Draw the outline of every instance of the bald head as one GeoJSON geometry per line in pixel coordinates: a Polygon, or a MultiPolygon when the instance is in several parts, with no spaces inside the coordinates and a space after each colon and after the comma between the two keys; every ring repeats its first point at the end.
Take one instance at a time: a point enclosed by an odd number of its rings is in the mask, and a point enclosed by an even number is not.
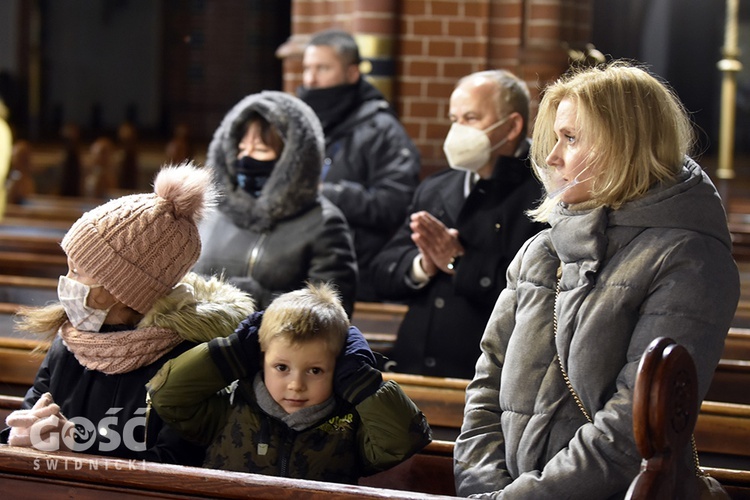
{"type": "MultiPolygon", "coordinates": [[[[505,70],[494,70],[474,73],[460,79],[451,95],[450,102],[449,116],[452,122],[463,124],[486,132],[493,147],[493,159],[499,156],[513,156],[521,140],[526,137],[529,111],[529,94],[525,83],[505,70]]],[[[492,168],[492,164],[488,164],[484,173],[488,175],[492,168]]]]}
{"type": "Polygon", "coordinates": [[[514,112],[519,114],[523,121],[522,136],[526,137],[528,130],[528,123],[530,111],[530,93],[525,82],[507,70],[488,70],[470,74],[460,79],[456,85],[456,89],[463,87],[467,89],[475,88],[483,93],[488,85],[491,89],[491,95],[487,95],[486,103],[492,103],[498,116],[504,116],[514,112]]]}

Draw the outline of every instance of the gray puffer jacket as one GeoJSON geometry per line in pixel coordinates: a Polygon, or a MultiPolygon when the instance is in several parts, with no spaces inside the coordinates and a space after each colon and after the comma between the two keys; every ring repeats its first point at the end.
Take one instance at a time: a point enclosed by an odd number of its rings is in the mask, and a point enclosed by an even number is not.
{"type": "Polygon", "coordinates": [[[229,282],[250,293],[257,302],[259,309],[265,309],[276,295],[303,287],[305,282],[332,282],[339,289],[346,311],[352,313],[358,273],[351,233],[345,217],[337,207],[318,193],[320,181],[324,139],[318,118],[306,104],[292,95],[275,91],[265,91],[244,98],[229,111],[216,131],[209,147],[207,162],[214,172],[214,177],[223,194],[217,210],[209,214],[199,228],[203,244],[201,255],[193,270],[203,274],[223,274],[229,282]],[[258,113],[276,127],[284,140],[284,148],[259,197],[255,198],[237,185],[235,165],[245,124],[252,112],[258,113]]]}
{"type": "Polygon", "coordinates": [[[458,494],[492,498],[535,499],[560,498],[593,499],[622,498],[639,469],[640,457],[634,441],[632,422],[633,389],[640,357],[653,338],[667,335],[686,347],[696,361],[701,401],[707,391],[739,299],[739,275],[731,254],[731,242],[721,201],[711,181],[696,163],[688,159],[674,182],[652,188],[645,196],[613,211],[602,208],[575,212],[560,206],[550,220],[551,228],[528,240],[508,269],[508,287],[501,293],[483,337],[474,380],[469,384],[463,427],[455,447],[455,476],[458,494]],[[557,358],[558,354],[574,388],[594,423],[588,423],[566,386],[557,358]],[[556,270],[563,261],[559,297],[555,306],[556,270]],[[553,326],[553,310],[559,319],[556,339],[553,326]]]}

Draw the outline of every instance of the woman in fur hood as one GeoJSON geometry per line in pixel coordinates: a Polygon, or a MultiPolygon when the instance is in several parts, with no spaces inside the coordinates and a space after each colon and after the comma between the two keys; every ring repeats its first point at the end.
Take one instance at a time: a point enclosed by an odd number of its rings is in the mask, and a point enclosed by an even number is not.
{"type": "Polygon", "coordinates": [[[204,245],[194,271],[203,274],[223,275],[232,283],[252,295],[261,310],[276,296],[303,287],[305,282],[329,282],[337,287],[348,315],[352,313],[358,273],[352,238],[344,215],[328,200],[319,194],[324,140],[319,120],[311,109],[296,97],[279,91],[265,91],[244,98],[229,111],[216,131],[209,147],[207,162],[213,170],[215,182],[222,193],[218,207],[199,227],[204,245]]]}
{"type": "Polygon", "coordinates": [[[22,330],[52,337],[51,345],[23,404],[26,409],[13,412],[6,421],[10,428],[2,432],[10,445],[31,446],[44,451],[69,450],[126,458],[190,465],[202,464],[204,450],[180,439],[153,411],[149,415],[145,384],[165,362],[201,342],[229,335],[255,307],[250,296],[216,278],[207,280],[189,271],[199,256],[201,245],[197,224],[216,197],[209,171],[188,164],[162,169],[155,181],[153,194],[135,194],[110,201],[84,214],[68,231],[61,244],[68,258],[68,274],[60,277],[57,302],[41,308],[28,308],[20,313],[18,327],[22,330]]]}

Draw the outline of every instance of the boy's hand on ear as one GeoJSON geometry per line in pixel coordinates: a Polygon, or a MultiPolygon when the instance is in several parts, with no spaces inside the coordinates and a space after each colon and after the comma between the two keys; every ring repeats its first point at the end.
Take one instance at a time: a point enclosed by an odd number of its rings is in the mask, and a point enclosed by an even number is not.
{"type": "Polygon", "coordinates": [[[248,378],[253,376],[261,369],[262,357],[259,339],[259,329],[262,322],[263,310],[252,314],[242,321],[235,331],[226,338],[217,338],[210,341],[208,347],[212,358],[228,384],[240,378],[248,378]]]}
{"type": "Polygon", "coordinates": [[[261,358],[261,352],[259,340],[259,329],[261,325],[264,312],[260,311],[252,314],[242,321],[235,332],[239,339],[239,344],[248,363],[259,366],[261,358]]]}
{"type": "Polygon", "coordinates": [[[346,343],[336,362],[334,377],[334,392],[344,399],[356,405],[377,391],[382,383],[382,374],[375,368],[376,360],[366,340],[357,327],[351,326],[348,331],[346,343]]]}

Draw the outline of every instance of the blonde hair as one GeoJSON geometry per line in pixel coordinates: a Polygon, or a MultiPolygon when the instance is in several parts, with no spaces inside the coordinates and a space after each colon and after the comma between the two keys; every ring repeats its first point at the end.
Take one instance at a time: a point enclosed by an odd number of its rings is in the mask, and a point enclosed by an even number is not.
{"type": "MultiPolygon", "coordinates": [[[[685,107],[670,87],[631,62],[619,60],[598,67],[573,69],[548,87],[543,93],[534,127],[531,151],[531,159],[540,170],[554,169],[545,163],[557,140],[553,127],[558,106],[566,98],[577,104],[577,127],[590,149],[587,159],[594,177],[591,191],[593,205],[617,209],[624,203],[642,196],[654,183],[674,178],[679,171],[694,142],[692,124],[685,107]]],[[[557,200],[546,199],[535,209],[528,213],[535,221],[546,222],[557,200]]]]}
{"type": "Polygon", "coordinates": [[[334,285],[326,283],[313,284],[309,282],[305,288],[283,294],[272,301],[265,311],[259,333],[259,340],[262,351],[266,351],[272,340],[281,339],[292,345],[303,344],[312,340],[324,340],[332,353],[337,356],[343,348],[349,327],[349,320],[334,285]]]}
{"type": "Polygon", "coordinates": [[[18,331],[29,333],[41,337],[47,341],[52,341],[55,337],[59,329],[68,319],[67,315],[62,305],[58,302],[39,307],[23,306],[19,308],[14,318],[14,322],[18,331]]]}

